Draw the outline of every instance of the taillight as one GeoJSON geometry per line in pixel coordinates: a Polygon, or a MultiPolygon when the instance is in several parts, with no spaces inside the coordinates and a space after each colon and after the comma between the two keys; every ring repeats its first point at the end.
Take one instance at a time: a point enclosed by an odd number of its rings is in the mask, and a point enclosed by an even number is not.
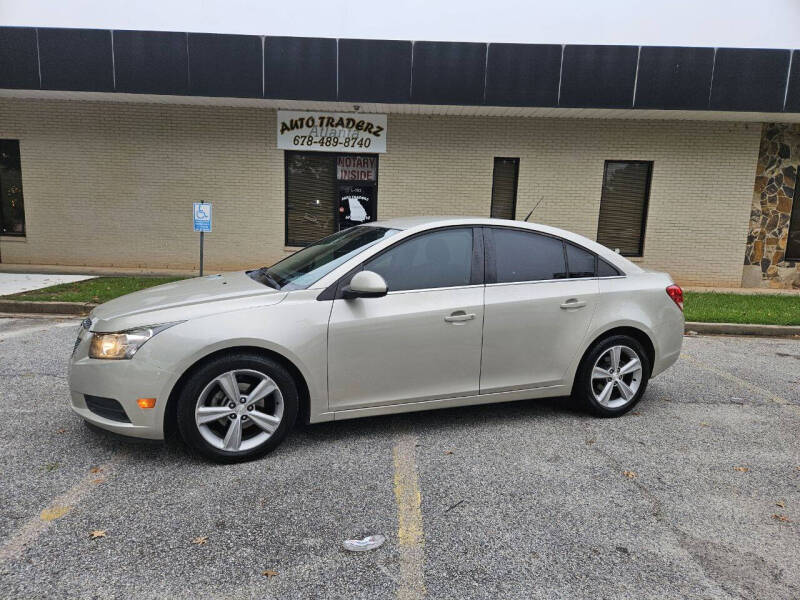
{"type": "Polygon", "coordinates": [[[667,286],[666,291],[669,296],[675,303],[679,307],[682,312],[684,308],[683,292],[681,288],[677,285],[673,285],[667,286]]]}

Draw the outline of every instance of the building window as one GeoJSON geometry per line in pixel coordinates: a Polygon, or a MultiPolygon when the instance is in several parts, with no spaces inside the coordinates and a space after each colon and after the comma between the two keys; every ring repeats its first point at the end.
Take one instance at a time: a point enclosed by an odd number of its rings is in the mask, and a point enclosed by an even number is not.
{"type": "Polygon", "coordinates": [[[613,250],[618,249],[623,256],[643,256],[644,237],[653,163],[649,161],[606,161],[603,182],[597,237],[597,241],[613,250]]]}
{"type": "Polygon", "coordinates": [[[289,246],[305,246],[347,227],[377,220],[377,187],[378,155],[286,151],[285,156],[285,184],[286,202],[285,243],[289,246]]]}
{"type": "Polygon", "coordinates": [[[789,224],[785,255],[785,260],[800,260],[800,183],[795,189],[792,209],[789,224]]]}
{"type": "Polygon", "coordinates": [[[25,224],[19,140],[0,140],[0,235],[8,235],[25,236],[25,224]]]}
{"type": "Polygon", "coordinates": [[[515,216],[519,165],[519,158],[494,158],[493,178],[490,217],[495,218],[514,220],[515,216]]]}

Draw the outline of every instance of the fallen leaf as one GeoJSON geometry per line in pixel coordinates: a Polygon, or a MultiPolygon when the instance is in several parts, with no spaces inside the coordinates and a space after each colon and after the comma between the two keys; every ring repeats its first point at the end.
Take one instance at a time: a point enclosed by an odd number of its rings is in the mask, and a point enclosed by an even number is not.
{"type": "Polygon", "coordinates": [[[783,508],[785,508],[785,503],[782,501],[778,501],[774,504],[777,506],[783,508]]]}
{"type": "Polygon", "coordinates": [[[90,533],[90,537],[93,539],[104,537],[106,537],[106,530],[94,530],[90,533]]]}
{"type": "Polygon", "coordinates": [[[89,472],[92,473],[98,473],[102,471],[102,468],[100,467],[95,467],[97,466],[90,468],[89,472]]]}
{"type": "Polygon", "coordinates": [[[192,540],[192,544],[201,545],[203,545],[207,543],[208,537],[206,536],[198,536],[192,540]]]}
{"type": "Polygon", "coordinates": [[[750,469],[747,467],[738,466],[733,469],[739,472],[749,472],[750,469]]]}
{"type": "Polygon", "coordinates": [[[701,422],[700,425],[702,427],[709,427],[709,424],[705,422],[701,422]]]}
{"type": "Polygon", "coordinates": [[[60,429],[56,430],[56,433],[61,434],[65,433],[66,431],[66,429],[64,428],[58,428],[60,429]]]}
{"type": "Polygon", "coordinates": [[[591,445],[595,443],[597,441],[593,438],[586,440],[586,445],[591,445]]]}
{"type": "Polygon", "coordinates": [[[634,411],[628,414],[635,416],[640,416],[641,414],[641,412],[639,411],[634,411]]]}
{"type": "Polygon", "coordinates": [[[446,455],[453,455],[454,453],[454,451],[452,450],[448,450],[443,453],[446,455]]]}
{"type": "Polygon", "coordinates": [[[276,571],[269,569],[262,571],[262,575],[271,578],[280,574],[276,571]]]}
{"type": "Polygon", "coordinates": [[[783,515],[778,514],[774,514],[773,513],[772,518],[780,522],[790,523],[791,521],[789,518],[783,515]]]}
{"type": "Polygon", "coordinates": [[[52,463],[48,463],[43,467],[45,471],[50,472],[55,470],[59,468],[60,467],[60,463],[56,462],[52,463]]]}
{"type": "Polygon", "coordinates": [[[91,483],[96,485],[104,482],[106,480],[102,478],[97,478],[92,480],[91,479],[91,483]]]}
{"type": "Polygon", "coordinates": [[[636,478],[636,473],[632,471],[625,470],[623,473],[624,476],[631,479],[636,478]]]}

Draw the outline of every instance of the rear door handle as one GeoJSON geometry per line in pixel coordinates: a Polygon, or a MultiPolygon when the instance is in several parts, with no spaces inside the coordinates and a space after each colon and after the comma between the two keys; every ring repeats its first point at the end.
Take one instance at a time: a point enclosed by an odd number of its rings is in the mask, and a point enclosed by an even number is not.
{"type": "Polygon", "coordinates": [[[465,313],[465,311],[455,311],[450,315],[445,317],[444,320],[451,323],[459,322],[463,322],[472,320],[477,316],[473,313],[465,313]]]}
{"type": "Polygon", "coordinates": [[[567,310],[572,309],[576,309],[584,307],[587,305],[587,302],[585,301],[574,299],[570,299],[560,305],[560,308],[567,310]]]}

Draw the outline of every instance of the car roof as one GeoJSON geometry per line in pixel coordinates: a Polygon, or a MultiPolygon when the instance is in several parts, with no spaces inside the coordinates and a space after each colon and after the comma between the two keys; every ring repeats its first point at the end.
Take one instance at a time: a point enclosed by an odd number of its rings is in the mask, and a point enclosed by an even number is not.
{"type": "Polygon", "coordinates": [[[371,225],[381,227],[404,230],[424,225],[439,223],[445,221],[461,222],[471,224],[479,220],[475,218],[454,216],[410,216],[406,217],[400,217],[386,220],[382,220],[371,223],[371,225]]]}
{"type": "Polygon", "coordinates": [[[588,238],[570,231],[546,225],[518,220],[511,220],[481,217],[457,216],[408,216],[374,222],[368,225],[408,231],[412,230],[419,231],[439,226],[478,225],[492,225],[527,229],[559,237],[576,243],[593,251],[627,272],[641,272],[641,268],[608,248],[588,238]]]}

